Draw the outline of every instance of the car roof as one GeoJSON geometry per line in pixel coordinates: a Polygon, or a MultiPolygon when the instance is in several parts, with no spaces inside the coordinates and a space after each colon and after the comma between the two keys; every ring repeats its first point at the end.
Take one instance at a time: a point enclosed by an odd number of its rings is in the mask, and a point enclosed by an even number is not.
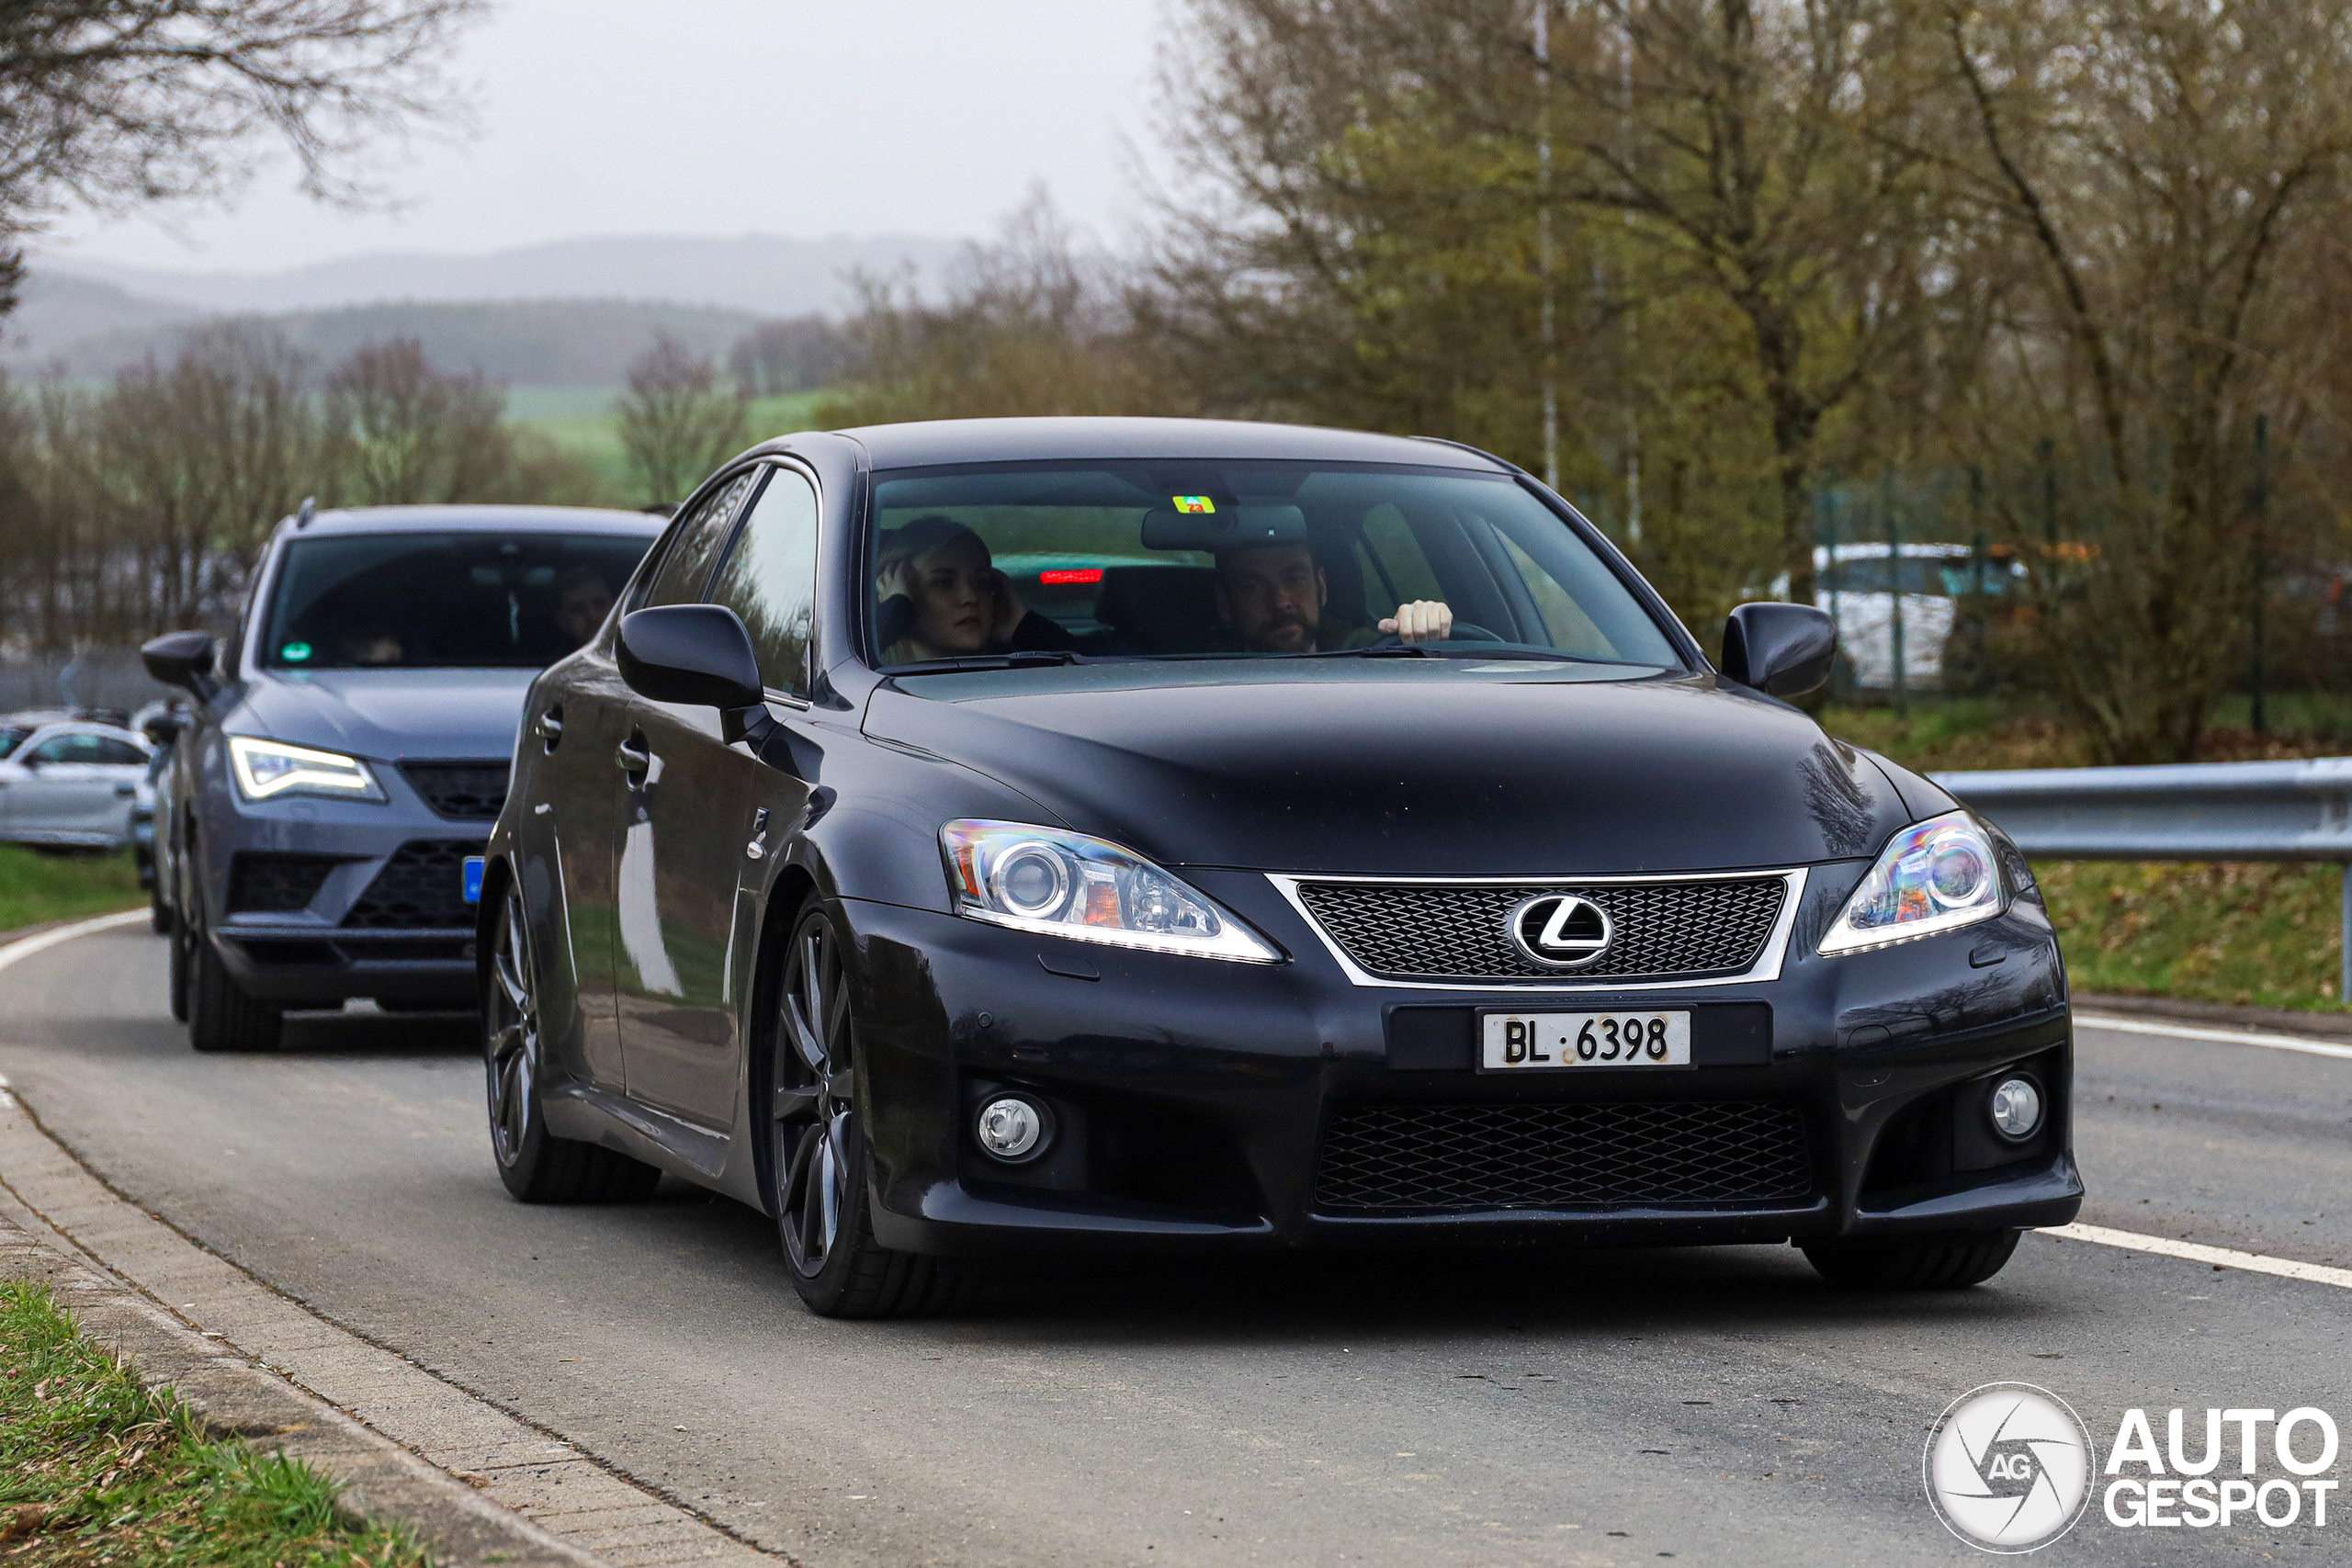
{"type": "Polygon", "coordinates": [[[6,724],[8,728],[22,728],[36,737],[55,731],[80,733],[93,732],[134,742],[143,750],[153,750],[153,744],[145,737],[127,728],[102,720],[66,717],[48,719],[29,725],[18,726],[0,718],[0,724],[6,724]]]}
{"type": "Polygon", "coordinates": [[[476,529],[506,532],[603,533],[655,536],[668,525],[665,516],[613,509],[537,505],[448,504],[445,505],[394,505],[320,510],[306,526],[291,517],[279,525],[280,533],[299,532],[304,536],[394,533],[476,529]]]}
{"type": "Polygon", "coordinates": [[[1431,439],[1277,423],[1223,420],[1069,416],[929,421],[849,428],[836,433],[862,443],[876,468],[1007,461],[1069,459],[1272,459],[1407,464],[1495,473],[1510,471],[1501,461],[1473,449],[1431,439]]]}

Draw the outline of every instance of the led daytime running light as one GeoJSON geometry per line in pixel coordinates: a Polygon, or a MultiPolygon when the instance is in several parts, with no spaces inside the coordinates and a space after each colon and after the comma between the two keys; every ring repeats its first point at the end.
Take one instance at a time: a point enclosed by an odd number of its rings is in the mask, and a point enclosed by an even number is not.
{"type": "Polygon", "coordinates": [[[231,737],[229,742],[232,769],[241,794],[249,800],[261,801],[290,794],[323,795],[334,797],[383,800],[383,793],[364,761],[349,756],[250,737],[231,737]]]}

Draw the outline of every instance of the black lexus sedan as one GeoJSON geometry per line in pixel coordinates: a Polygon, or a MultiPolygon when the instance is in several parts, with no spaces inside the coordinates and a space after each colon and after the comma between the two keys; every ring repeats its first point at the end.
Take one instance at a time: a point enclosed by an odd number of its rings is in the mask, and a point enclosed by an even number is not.
{"type": "Polygon", "coordinates": [[[2022,1231],[2075,1214],[2066,981],[2028,866],[2001,833],[1914,773],[1835,740],[1784,699],[1826,678],[1835,629],[1812,607],[1750,604],[1733,613],[1719,667],[1600,532],[1520,469],[1454,444],[1265,424],[1055,418],[922,423],[784,436],[729,463],[683,508],[598,637],[532,683],[512,791],[489,840],[481,940],[492,1145],[505,1185],[526,1201],[627,1197],[670,1171],[773,1214],[801,1295],[827,1315],[934,1311],[962,1300],[981,1263],[1023,1251],[1434,1243],[1796,1243],[1831,1280],[1873,1287],[1967,1286],[1997,1271],[2022,1231]]]}
{"type": "Polygon", "coordinates": [[[645,514],[567,508],[444,505],[302,511],[276,528],[254,570],[240,626],[225,641],[199,630],[167,634],[141,649],[150,673],[191,694],[195,706],[157,790],[158,926],[172,940],[171,1003],[197,1051],[266,1050],[278,1043],[285,1010],[335,1009],[358,997],[391,1010],[470,1009],[477,1001],[474,897],[486,835],[503,800],[527,683],[539,670],[595,633],[662,523],[645,514]]]}

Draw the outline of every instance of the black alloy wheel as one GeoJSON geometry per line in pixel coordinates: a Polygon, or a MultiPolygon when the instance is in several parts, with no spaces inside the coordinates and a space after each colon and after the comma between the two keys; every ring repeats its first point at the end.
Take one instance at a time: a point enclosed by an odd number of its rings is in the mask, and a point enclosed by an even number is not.
{"type": "Polygon", "coordinates": [[[1884,1241],[1841,1238],[1801,1243],[1807,1260],[1830,1284],[1848,1289],[1881,1291],[1958,1290],[1979,1284],[1997,1274],[2009,1259],[2022,1232],[2007,1231],[1931,1235],[1884,1241]]]}
{"type": "Polygon", "coordinates": [[[544,1061],[539,983],[520,891],[510,883],[503,897],[481,1005],[489,1126],[493,1153],[503,1183],[515,1198],[529,1202],[628,1201],[649,1196],[661,1178],[659,1168],[602,1146],[554,1136],[546,1129],[540,1098],[544,1061]]]}
{"type": "Polygon", "coordinates": [[[774,1203],[784,1251],[802,1300],[820,1315],[863,1318],[919,1315],[955,1309],[967,1303],[975,1279],[969,1270],[945,1261],[881,1247],[872,1233],[866,1140],[859,1109],[854,1018],[837,928],[813,897],[794,923],[777,990],[775,1059],[774,1203]]]}

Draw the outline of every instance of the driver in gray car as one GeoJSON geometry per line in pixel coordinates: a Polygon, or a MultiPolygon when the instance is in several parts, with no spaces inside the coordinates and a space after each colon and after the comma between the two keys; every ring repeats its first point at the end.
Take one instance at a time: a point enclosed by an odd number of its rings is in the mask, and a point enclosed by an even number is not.
{"type": "Polygon", "coordinates": [[[1216,562],[1216,601],[1220,614],[1246,650],[1261,653],[1307,653],[1348,650],[1369,646],[1385,633],[1408,644],[1446,639],[1450,635],[1454,615],[1444,602],[1422,600],[1400,604],[1393,615],[1379,620],[1376,631],[1330,619],[1325,613],[1329,599],[1327,581],[1307,543],[1296,540],[1220,551],[1216,562]]]}

